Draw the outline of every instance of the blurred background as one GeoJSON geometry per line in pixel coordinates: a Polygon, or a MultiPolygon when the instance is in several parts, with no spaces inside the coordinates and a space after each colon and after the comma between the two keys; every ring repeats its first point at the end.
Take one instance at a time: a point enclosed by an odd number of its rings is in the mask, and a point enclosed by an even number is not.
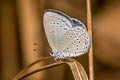
{"type": "MultiPolygon", "coordinates": [[[[13,77],[25,66],[40,58],[44,57],[49,56],[50,49],[47,42],[44,31],[43,26],[42,17],[43,19],[43,13],[45,9],[53,9],[61,11],[70,16],[76,18],[80,20],[86,25],[87,23],[86,18],[87,20],[86,13],[86,0],[0,0],[0,80],[12,80],[13,77]],[[34,45],[34,43],[36,43],[39,45],[34,45]]],[[[95,80],[120,80],[120,35],[119,37],[120,31],[120,0],[92,0],[92,13],[93,31],[93,35],[94,57],[94,64],[95,76],[95,80]]],[[[74,80],[74,79],[70,70],[68,66],[64,65],[57,67],[46,70],[35,74],[25,79],[28,80],[74,80]]],[[[76,58],[84,67],[87,73],[88,73],[88,54],[84,55],[76,58]]],[[[32,68],[32,70],[33,70],[47,63],[44,62],[37,65],[32,68]]],[[[53,61],[49,61],[47,62],[51,62],[53,61]]]]}

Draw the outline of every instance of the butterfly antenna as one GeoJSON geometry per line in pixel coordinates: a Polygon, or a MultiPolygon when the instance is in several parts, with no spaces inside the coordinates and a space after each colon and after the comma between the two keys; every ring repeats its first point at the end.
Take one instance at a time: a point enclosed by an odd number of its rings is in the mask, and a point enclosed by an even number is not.
{"type": "Polygon", "coordinates": [[[44,49],[50,51],[52,50],[48,47],[44,47],[42,46],[38,43],[34,43],[32,44],[36,47],[32,50],[35,51],[37,51],[41,49],[44,49]]]}

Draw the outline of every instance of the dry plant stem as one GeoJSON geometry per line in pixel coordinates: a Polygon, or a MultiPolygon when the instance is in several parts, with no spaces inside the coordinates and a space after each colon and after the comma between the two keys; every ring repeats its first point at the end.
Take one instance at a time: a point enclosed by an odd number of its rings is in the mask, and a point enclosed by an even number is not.
{"type": "Polygon", "coordinates": [[[33,66],[38,63],[42,61],[48,60],[49,59],[53,57],[51,56],[47,57],[41,58],[35,61],[27,66],[23,69],[15,76],[13,80],[18,80],[18,79],[21,75],[25,74],[26,71],[33,66]]]}
{"type": "Polygon", "coordinates": [[[72,71],[73,75],[75,79],[76,80],[88,80],[87,74],[86,73],[84,69],[80,63],[73,59],[69,59],[71,60],[64,62],[62,61],[54,63],[41,67],[40,68],[25,74],[22,74],[17,78],[13,80],[20,80],[29,76],[40,71],[48,69],[54,67],[64,64],[68,64],[72,71]]]}
{"type": "Polygon", "coordinates": [[[68,62],[66,62],[69,66],[71,69],[75,80],[88,80],[88,77],[83,67],[79,62],[74,59],[70,59],[72,60],[68,62]]]}
{"type": "Polygon", "coordinates": [[[88,31],[90,35],[91,39],[91,47],[89,51],[89,55],[88,53],[89,57],[89,76],[90,80],[94,80],[94,76],[93,63],[93,49],[92,36],[92,27],[91,14],[91,3],[90,5],[91,1],[92,0],[87,0],[87,21],[88,31]]]}
{"type": "Polygon", "coordinates": [[[22,75],[20,75],[18,79],[14,79],[17,80],[21,80],[31,75],[41,71],[44,70],[49,69],[49,68],[58,66],[62,64],[65,64],[63,63],[58,62],[54,63],[41,67],[40,68],[30,72],[22,75]]]}

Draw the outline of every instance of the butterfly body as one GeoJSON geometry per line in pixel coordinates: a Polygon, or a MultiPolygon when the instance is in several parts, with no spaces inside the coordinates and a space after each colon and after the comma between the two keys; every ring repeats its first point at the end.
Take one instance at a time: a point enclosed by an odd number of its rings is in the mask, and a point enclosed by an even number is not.
{"type": "Polygon", "coordinates": [[[55,10],[47,10],[46,12],[45,10],[44,17],[44,26],[46,35],[50,46],[52,50],[51,56],[54,56],[56,60],[57,59],[63,59],[71,57],[76,57],[81,55],[87,53],[90,47],[90,38],[86,28],[84,24],[80,21],[74,18],[71,18],[63,13],[55,10]]]}

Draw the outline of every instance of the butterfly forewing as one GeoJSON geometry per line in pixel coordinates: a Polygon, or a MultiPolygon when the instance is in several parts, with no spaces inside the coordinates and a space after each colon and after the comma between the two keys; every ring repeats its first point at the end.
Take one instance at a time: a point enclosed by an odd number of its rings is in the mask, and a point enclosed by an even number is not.
{"type": "Polygon", "coordinates": [[[49,44],[53,51],[54,52],[56,52],[60,50],[60,48],[59,43],[63,36],[72,26],[70,18],[62,13],[57,11],[51,10],[47,10],[46,12],[45,10],[44,17],[44,26],[47,37],[49,44]]]}

